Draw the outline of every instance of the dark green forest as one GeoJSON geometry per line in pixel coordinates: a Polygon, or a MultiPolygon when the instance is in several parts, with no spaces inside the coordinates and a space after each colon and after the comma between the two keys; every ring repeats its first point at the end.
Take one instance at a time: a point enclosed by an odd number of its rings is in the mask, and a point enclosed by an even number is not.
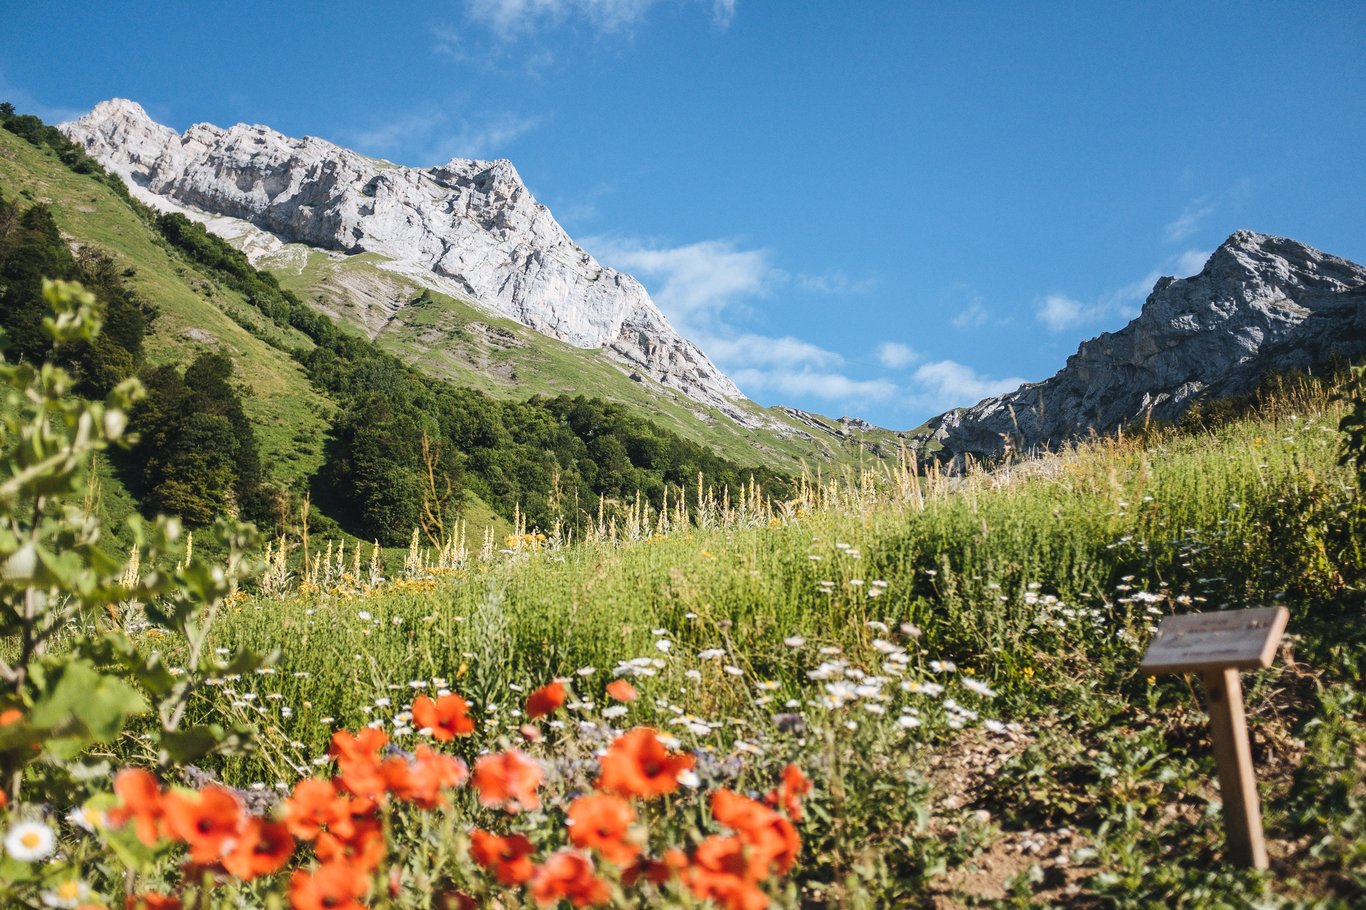
{"type": "Polygon", "coordinates": [[[117,187],[120,195],[176,254],[234,290],[277,325],[297,330],[313,343],[285,350],[303,366],[314,386],[338,404],[337,415],[323,445],[326,460],[307,491],[272,488],[233,378],[233,365],[224,355],[203,355],[190,364],[149,369],[142,363],[142,342],[155,317],[155,301],[140,301],[108,258],[88,247],[73,255],[44,206],[0,201],[0,317],[13,357],[62,359],[77,373],[83,395],[100,396],[126,375],[140,375],[149,393],[131,417],[140,441],[123,457],[122,472],[145,511],[178,514],[193,526],[228,512],[263,522],[290,509],[305,495],[357,537],[403,544],[416,526],[457,518],[468,491],[509,519],[519,508],[529,525],[548,528],[561,518],[572,529],[597,512],[600,496],[612,503],[633,501],[638,492],[658,506],[668,487],[692,486],[700,473],[718,489],[755,479],[780,494],[789,479],[768,470],[742,467],[637,415],[625,407],[584,395],[506,401],[426,376],[309,306],[226,242],[180,214],[159,214],[129,198],[125,185],[54,128],[0,104],[2,127],[41,147],[49,148],[73,173],[117,187]],[[74,278],[91,286],[106,313],[106,331],[92,351],[50,351],[38,330],[43,313],[39,288],[42,277],[74,278]]]}

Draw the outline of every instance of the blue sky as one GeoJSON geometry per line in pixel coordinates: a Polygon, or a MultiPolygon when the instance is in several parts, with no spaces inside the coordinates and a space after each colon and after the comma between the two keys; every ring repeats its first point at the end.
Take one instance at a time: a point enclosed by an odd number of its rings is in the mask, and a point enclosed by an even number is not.
{"type": "Polygon", "coordinates": [[[1238,227],[1285,235],[1360,262],[1366,254],[1366,3],[810,3],[781,0],[431,0],[422,3],[240,2],[229,5],[83,2],[18,4],[7,10],[0,52],[0,95],[52,121],[78,114],[109,96],[137,99],[157,120],[182,129],[198,121],[266,123],[290,135],[312,134],[408,165],[434,164],[455,157],[508,157],[571,234],[603,261],[639,276],[668,315],[756,399],[907,428],[939,411],[1054,373],[1084,338],[1119,328],[1135,314],[1157,276],[1190,274],[1238,227]]]}

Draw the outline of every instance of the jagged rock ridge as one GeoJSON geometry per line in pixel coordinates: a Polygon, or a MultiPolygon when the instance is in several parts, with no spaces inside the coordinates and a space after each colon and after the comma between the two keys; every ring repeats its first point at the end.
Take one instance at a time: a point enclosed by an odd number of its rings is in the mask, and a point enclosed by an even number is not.
{"type": "Polygon", "coordinates": [[[1292,240],[1238,230],[1215,251],[1199,274],[1185,279],[1160,278],[1138,316],[1119,331],[1084,342],[1062,370],[1050,379],[936,417],[926,426],[930,437],[942,444],[941,456],[999,457],[1009,449],[1021,452],[1046,448],[1149,420],[1176,421],[1196,399],[1225,397],[1253,392],[1265,374],[1295,370],[1320,370],[1336,359],[1353,360],[1366,356],[1366,268],[1292,240]]]}
{"type": "Polygon", "coordinates": [[[374,251],[391,260],[384,265],[439,291],[454,294],[550,336],[582,348],[604,348],[623,363],[749,427],[764,422],[756,408],[743,408],[744,395],[698,348],[675,331],[636,279],[601,265],[573,241],[529,191],[510,162],[455,159],[440,167],[408,168],[373,159],[316,138],[293,139],[263,126],[239,124],[226,129],[197,123],[183,134],[153,121],[137,103],[114,98],[61,129],[110,170],[120,175],[141,200],[158,208],[185,211],[214,225],[214,217],[239,219],[279,239],[350,254],[374,251]]]}

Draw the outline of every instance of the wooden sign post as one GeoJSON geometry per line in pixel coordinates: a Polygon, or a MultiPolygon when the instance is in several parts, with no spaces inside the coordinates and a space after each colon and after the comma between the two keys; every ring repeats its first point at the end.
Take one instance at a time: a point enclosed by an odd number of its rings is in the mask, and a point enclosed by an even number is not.
{"type": "Polygon", "coordinates": [[[1269,867],[1244,712],[1239,670],[1269,667],[1288,620],[1288,610],[1277,607],[1170,616],[1162,621],[1138,670],[1149,675],[1199,672],[1205,686],[1218,771],[1229,857],[1241,866],[1263,869],[1269,867]]]}

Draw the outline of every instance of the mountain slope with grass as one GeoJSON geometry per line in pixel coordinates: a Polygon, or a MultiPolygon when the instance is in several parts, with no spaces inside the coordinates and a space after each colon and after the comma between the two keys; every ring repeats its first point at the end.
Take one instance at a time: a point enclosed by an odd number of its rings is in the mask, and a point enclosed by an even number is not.
{"type": "Polygon", "coordinates": [[[158,210],[183,213],[230,240],[310,304],[366,332],[387,350],[431,374],[505,398],[588,393],[628,406],[668,429],[740,463],[796,472],[805,460],[817,471],[894,458],[900,435],[864,425],[817,432],[779,408],[763,408],[745,398],[704,354],[672,328],[636,280],[599,264],[571,240],[525,187],[510,162],[456,159],[439,168],[414,169],[372,159],[312,137],[294,140],[265,127],[240,124],[226,130],[200,123],[182,135],[152,121],[135,102],[114,98],[61,129],[126,182],[135,197],[158,210]]]}
{"type": "MultiPolygon", "coordinates": [[[[223,355],[243,388],[243,408],[260,450],[261,478],[278,492],[269,523],[297,528],[310,503],[314,534],[348,534],[398,545],[423,526],[432,540],[444,539],[453,523],[461,520],[476,542],[486,528],[499,540],[518,523],[569,532],[590,519],[628,513],[637,499],[658,506],[665,496],[701,482],[715,490],[784,481],[758,455],[739,462],[652,423],[629,407],[596,396],[492,398],[479,390],[416,371],[371,342],[364,332],[337,324],[249,262],[242,253],[179,214],[158,214],[130,198],[122,184],[51,127],[7,109],[0,137],[0,191],[19,208],[48,212],[67,248],[96,250],[157,313],[144,345],[146,369],[188,365],[205,355],[223,355]]],[[[213,503],[181,487],[169,501],[213,503]]],[[[227,476],[186,467],[176,477],[227,476]]],[[[157,386],[174,390],[180,380],[165,374],[157,386]]],[[[742,452],[737,436],[730,451],[742,452]]]]}

